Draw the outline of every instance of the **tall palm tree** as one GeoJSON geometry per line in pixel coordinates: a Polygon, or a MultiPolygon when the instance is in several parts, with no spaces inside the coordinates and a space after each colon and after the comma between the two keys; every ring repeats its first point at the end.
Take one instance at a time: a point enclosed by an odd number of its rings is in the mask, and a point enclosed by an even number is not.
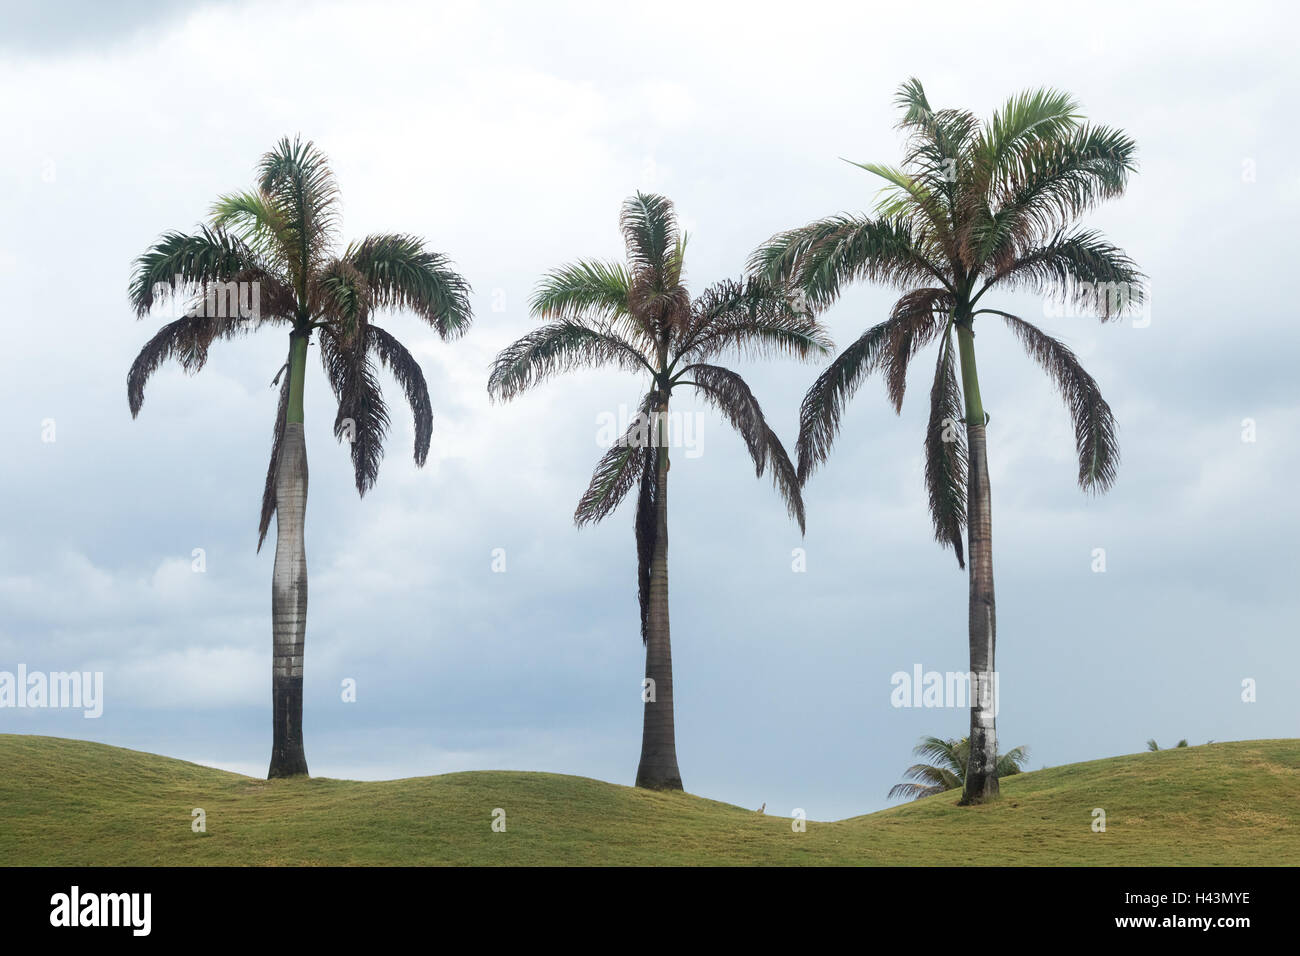
{"type": "Polygon", "coordinates": [[[209,223],[192,233],[167,232],[138,259],[128,294],[139,318],[161,302],[186,303],[184,314],[165,325],[143,348],[128,372],[128,399],[133,418],[141,411],[147,379],[169,358],[193,374],[205,365],[211,343],[271,326],[288,331],[288,359],[275,378],[280,388],[258,534],[259,552],[274,514],[277,526],[272,593],[273,667],[273,750],[268,774],[270,778],[307,774],[302,732],[302,687],[307,598],[304,520],[308,480],[303,404],[307,351],[315,331],[325,372],[337,399],[334,435],[349,442],[357,490],[362,496],[376,481],[390,419],[377,373],[386,366],[405,393],[414,415],[416,464],[425,464],[432,433],[431,404],[421,367],[398,339],[371,320],[384,309],[411,311],[434,327],[444,340],[460,336],[470,325],[469,286],[442,255],[426,250],[420,238],[401,234],[374,234],[336,251],[338,191],[325,157],[310,143],[284,138],[260,163],[256,190],[225,195],[214,204],[209,223]],[[230,306],[234,294],[241,308],[230,306]]]}
{"type": "Polygon", "coordinates": [[[839,215],[776,235],[751,256],[750,271],[772,280],[792,283],[819,309],[834,301],[845,284],[860,279],[880,281],[903,292],[886,321],[874,326],[841,353],[813,383],[802,404],[798,453],[800,483],[827,457],[846,403],[871,371],[882,372],[894,409],[901,411],[908,363],[924,345],[939,343],[925,442],[925,481],[937,540],[952,549],[963,568],[962,531],[966,530],[969,555],[969,654],[973,686],[971,712],[972,768],[965,781],[964,804],[996,798],[996,731],[992,703],[995,672],[995,618],[985,412],[976,366],[974,323],[980,315],[998,316],[1060,389],[1074,422],[1081,488],[1100,493],[1114,482],[1118,458],[1115,421],[1096,384],[1067,346],[1017,314],[980,305],[988,291],[1026,290],[1067,298],[1106,321],[1143,301],[1142,275],[1129,257],[1095,231],[1072,227],[1072,222],[1103,200],[1121,195],[1135,164],[1135,144],[1122,131],[1084,123],[1071,96],[1044,89],[1018,95],[983,123],[962,109],[933,110],[919,81],[911,79],[896,94],[908,143],[901,167],[855,163],[887,183],[872,215],[839,215]]]}
{"type": "Polygon", "coordinates": [[[682,789],[675,748],[672,666],[669,628],[667,486],[669,467],[669,401],[675,387],[688,386],[722,413],[745,441],[760,477],[768,466],[790,514],[803,529],[804,510],[795,467],[765,419],[759,403],[740,374],[708,361],[728,351],[751,356],[778,353],[804,358],[827,353],[830,344],[813,315],[763,279],[718,282],[693,299],[683,283],[685,236],[679,233],[672,204],[662,196],[639,193],[624,203],[620,219],[627,252],[627,265],[580,259],[543,277],[532,301],[532,313],[545,323],[503,350],[494,361],[487,388],[494,399],[509,400],[556,374],[582,367],[617,367],[649,376],[649,387],[628,430],[600,460],[573,516],[579,527],[610,515],[634,484],[639,488],[635,521],[641,626],[646,655],[642,751],[635,785],[655,789],[682,789]]]}
{"type": "MultiPolygon", "coordinates": [[[[929,762],[915,764],[908,768],[904,775],[910,781],[897,784],[889,790],[888,799],[903,798],[913,800],[943,792],[963,789],[970,754],[969,737],[948,740],[926,735],[913,750],[913,754],[929,762]]],[[[1000,778],[1020,773],[1029,757],[1028,749],[1022,745],[996,757],[996,775],[1000,778]]]]}

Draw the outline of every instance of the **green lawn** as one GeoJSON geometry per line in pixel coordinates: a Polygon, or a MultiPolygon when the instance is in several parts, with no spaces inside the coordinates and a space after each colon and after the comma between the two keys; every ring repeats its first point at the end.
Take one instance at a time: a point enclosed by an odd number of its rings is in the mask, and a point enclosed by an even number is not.
{"type": "Polygon", "coordinates": [[[1034,865],[1117,864],[1300,864],[1300,740],[1244,741],[1136,754],[1030,772],[1003,781],[1003,799],[993,806],[961,809],[952,793],[833,823],[809,821],[806,832],[792,832],[790,820],[683,794],[657,794],[579,777],[525,772],[474,772],[380,782],[321,779],[269,782],[140,752],[68,739],[0,734],[0,865],[397,864],[1030,864],[1034,865]],[[206,810],[207,833],[191,832],[191,809],[206,810]],[[1106,833],[1091,832],[1092,810],[1106,810],[1106,833]],[[506,810],[506,832],[491,830],[494,808],[506,810]]]}

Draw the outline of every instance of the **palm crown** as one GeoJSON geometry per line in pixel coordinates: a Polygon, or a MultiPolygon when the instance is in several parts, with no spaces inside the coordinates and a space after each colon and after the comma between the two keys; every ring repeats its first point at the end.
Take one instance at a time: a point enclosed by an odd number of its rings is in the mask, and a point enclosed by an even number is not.
{"type": "Polygon", "coordinates": [[[792,517],[804,528],[804,509],[796,470],[750,389],[739,374],[709,361],[728,351],[753,356],[777,353],[803,358],[824,354],[831,344],[813,315],[764,278],[718,282],[693,299],[684,285],[685,236],[679,232],[672,204],[662,196],[639,193],[624,203],[620,220],[627,251],[627,264],[581,260],[552,272],[541,281],[532,302],[533,313],[547,322],[503,350],[491,368],[489,392],[506,401],[553,375],[579,367],[615,367],[648,374],[651,387],[641,400],[639,417],[600,460],[574,514],[577,525],[599,521],[614,510],[634,484],[639,486],[637,528],[644,632],[650,556],[654,549],[655,478],[661,455],[667,457],[661,429],[672,391],[686,385],[723,414],[745,441],[759,477],[768,467],[792,517]]]}
{"type": "Polygon", "coordinates": [[[957,423],[972,415],[985,420],[973,374],[959,384],[953,330],[973,335],[973,320],[982,313],[999,316],[1060,389],[1073,420],[1079,464],[1077,481],[1085,490],[1106,490],[1114,480],[1119,455],[1114,419],[1095,382],[1068,347],[1023,318],[1002,310],[976,307],[991,289],[1022,290],[1068,298],[1107,321],[1143,300],[1142,275],[1131,259],[1096,231],[1070,227],[1073,220],[1102,201],[1120,194],[1134,165],[1135,143],[1119,130],[1083,123],[1072,97],[1045,89],[1016,96],[984,123],[962,109],[933,110],[919,81],[912,79],[900,88],[896,98],[907,139],[902,165],[856,164],[886,181],[873,215],[837,215],[775,236],[751,256],[750,271],[771,280],[792,283],[818,308],[835,300],[846,283],[861,279],[879,281],[902,291],[887,320],[870,328],[829,365],[809,390],[801,407],[798,455],[801,482],[827,457],[846,403],[870,372],[881,371],[895,410],[901,410],[909,361],[927,344],[939,342],[927,432],[925,475],[937,540],[952,547],[963,567],[962,532],[966,517],[967,447],[957,423]]]}
{"type": "MultiPolygon", "coordinates": [[[[376,481],[390,418],[378,377],[378,364],[387,367],[405,393],[415,420],[414,458],[418,465],[426,461],[432,435],[432,410],[425,380],[417,361],[395,337],[372,321],[382,309],[407,309],[430,323],[445,340],[461,335],[470,325],[469,286],[442,255],[426,250],[418,237],[400,234],[371,235],[337,253],[338,190],[324,156],[309,142],[285,138],[261,160],[256,190],[222,196],[213,206],[210,222],[193,233],[168,232],[138,259],[128,294],[138,316],[142,317],[162,299],[173,298],[190,303],[185,315],[163,326],[141,351],[128,374],[128,396],[133,417],[142,409],[146,381],[169,358],[193,374],[204,366],[213,340],[238,336],[269,324],[285,327],[304,344],[315,330],[325,371],[337,400],[335,436],[350,441],[357,490],[363,495],[376,481]],[[258,308],[249,316],[203,306],[222,296],[230,283],[256,283],[258,308]]],[[[279,406],[259,528],[259,550],[276,507],[275,474],[286,421],[302,421],[302,373],[281,369],[279,406]]]]}

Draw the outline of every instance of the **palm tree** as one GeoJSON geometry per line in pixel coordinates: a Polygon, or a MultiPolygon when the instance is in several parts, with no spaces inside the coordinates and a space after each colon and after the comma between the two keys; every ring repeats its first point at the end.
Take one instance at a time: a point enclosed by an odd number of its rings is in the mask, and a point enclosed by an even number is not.
{"type": "Polygon", "coordinates": [[[642,640],[646,648],[642,752],[635,785],[655,789],[682,789],[675,747],[667,565],[668,539],[669,401],[675,387],[688,386],[720,411],[745,440],[759,477],[768,467],[791,516],[804,528],[804,510],[795,469],[746,382],[735,372],[707,361],[730,350],[743,355],[784,354],[804,358],[827,353],[831,344],[813,316],[764,280],[718,282],[693,299],[682,282],[686,237],[679,233],[672,204],[662,196],[639,193],[623,204],[620,223],[627,250],[627,264],[580,260],[544,276],[531,303],[533,314],[545,323],[503,350],[494,361],[487,388],[494,399],[509,400],[556,374],[581,367],[616,367],[650,376],[649,387],[628,430],[600,460],[573,516],[578,527],[609,516],[632,487],[639,488],[635,521],[642,640]]]}
{"type": "MultiPolygon", "coordinates": [[[[964,788],[969,756],[969,737],[963,737],[958,740],[925,736],[913,750],[913,754],[930,762],[914,764],[904,773],[910,782],[899,783],[890,789],[888,799],[903,798],[913,800],[939,793],[964,788]]],[[[1028,749],[1022,745],[996,758],[996,774],[999,778],[1020,773],[1029,757],[1028,749]]]]}
{"type": "MultiPolygon", "coordinates": [[[[1161,749],[1156,740],[1153,738],[1147,741],[1147,750],[1150,752],[1159,752],[1161,749]]],[[[1189,746],[1187,739],[1182,739],[1176,744],[1174,749],[1181,748],[1185,748],[1189,746]]]]}
{"type": "Polygon", "coordinates": [[[307,597],[304,522],[308,477],[303,424],[304,377],[310,336],[316,331],[324,370],[337,399],[334,435],[349,442],[357,490],[362,496],[376,482],[389,421],[377,369],[386,366],[405,393],[414,415],[416,465],[425,464],[432,433],[431,404],[421,367],[398,339],[371,320],[380,309],[410,310],[433,326],[444,340],[460,336],[470,325],[469,286],[442,255],[426,250],[420,238],[399,234],[375,234],[336,252],[338,192],[325,158],[310,142],[284,139],[261,159],[256,190],[222,196],[213,206],[209,224],[192,233],[168,232],[137,259],[129,293],[138,318],[165,301],[189,306],[146,344],[129,370],[127,386],[131,416],[139,415],[148,378],[170,358],[191,374],[205,366],[211,342],[274,326],[289,331],[288,359],[275,378],[280,390],[258,534],[259,551],[274,514],[277,526],[272,595],[273,665],[273,747],[269,778],[308,774],[302,735],[302,686],[307,597]]]}
{"type": "Polygon", "coordinates": [[[926,344],[939,343],[925,441],[925,477],[936,539],[952,549],[963,568],[962,531],[966,531],[969,556],[969,644],[972,696],[970,723],[973,759],[962,802],[977,803],[997,797],[996,736],[991,687],[995,679],[995,618],[985,412],[976,367],[974,324],[978,315],[998,316],[1062,392],[1074,423],[1081,488],[1099,493],[1113,483],[1119,456],[1114,418],[1096,383],[1066,345],[1010,311],[978,306],[991,289],[1064,296],[1107,321],[1143,300],[1142,276],[1131,259],[1096,231],[1072,228],[1072,221],[1105,199],[1120,196],[1135,165],[1135,143],[1121,131],[1083,123],[1073,98],[1047,89],[1016,96],[984,123],[965,110],[933,110],[919,81],[911,79],[897,93],[907,144],[901,167],[856,163],[887,183],[872,215],[839,215],[776,235],[750,257],[751,272],[801,289],[814,309],[827,306],[854,279],[876,280],[903,291],[887,320],[874,326],[841,353],[814,382],[802,403],[798,455],[801,484],[828,455],[846,403],[871,371],[882,371],[893,406],[901,412],[908,363],[926,344]]]}

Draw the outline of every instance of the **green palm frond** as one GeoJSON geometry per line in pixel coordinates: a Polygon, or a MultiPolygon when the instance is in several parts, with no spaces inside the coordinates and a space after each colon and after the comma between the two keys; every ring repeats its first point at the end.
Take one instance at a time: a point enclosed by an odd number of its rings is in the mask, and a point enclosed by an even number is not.
{"type": "Polygon", "coordinates": [[[376,309],[409,310],[431,325],[445,341],[465,334],[472,320],[469,283],[455,270],[447,257],[427,249],[422,240],[415,236],[402,234],[375,234],[349,246],[343,256],[364,276],[371,290],[371,306],[376,309]]]}
{"type": "Polygon", "coordinates": [[[1144,275],[1134,261],[1097,231],[1081,229],[1054,235],[1043,244],[1035,247],[1001,267],[987,280],[985,288],[998,284],[1009,289],[1024,288],[1044,296],[1053,296],[1071,301],[1074,305],[1096,313],[1102,321],[1119,317],[1129,309],[1141,305],[1145,299],[1144,275]]]}
{"type": "Polygon", "coordinates": [[[627,270],[620,264],[589,260],[579,260],[574,263],[551,272],[540,281],[531,301],[532,312],[541,318],[580,321],[611,322],[627,314],[631,283],[627,270]]]}
{"type": "Polygon", "coordinates": [[[262,286],[260,307],[266,321],[281,317],[284,313],[276,309],[279,280],[269,271],[258,253],[235,235],[201,226],[195,234],[167,232],[136,260],[128,294],[137,317],[143,317],[155,306],[176,299],[206,298],[216,285],[244,281],[258,281],[262,286]]]}
{"type": "Polygon", "coordinates": [[[1029,759],[1029,749],[1024,746],[1019,746],[997,757],[996,772],[998,777],[1004,777],[1020,773],[1029,759]]]}
{"type": "Polygon", "coordinates": [[[284,210],[278,207],[269,195],[256,191],[244,191],[222,195],[213,205],[210,211],[210,222],[215,230],[235,233],[265,260],[275,265],[282,275],[294,275],[297,264],[291,254],[293,240],[289,234],[284,210]]]}
{"type": "Polygon", "coordinates": [[[623,339],[611,327],[596,328],[575,320],[567,320],[544,325],[530,332],[500,352],[493,364],[488,383],[489,394],[496,400],[508,401],[555,375],[578,368],[617,367],[630,371],[648,371],[653,375],[657,372],[633,345],[623,339]]]}
{"type": "MultiPolygon", "coordinates": [[[[889,792],[888,798],[914,800],[940,793],[963,789],[969,756],[969,738],[949,739],[925,736],[913,750],[913,754],[929,762],[911,765],[903,774],[908,782],[895,785],[889,792]]],[[[996,774],[1003,777],[1020,773],[1030,757],[1027,747],[1019,746],[996,758],[996,774]]]]}
{"type": "Polygon", "coordinates": [[[1077,102],[1069,94],[1051,89],[1043,88],[1023,92],[1011,98],[983,127],[977,137],[973,149],[976,165],[982,172],[985,181],[992,185],[997,175],[1010,176],[1015,172],[1015,164],[1019,157],[1076,129],[1082,119],[1077,102]]]}
{"type": "Polygon", "coordinates": [[[690,316],[690,297],[683,284],[685,237],[679,232],[673,203],[661,195],[638,193],[624,203],[620,216],[620,225],[626,244],[630,277],[628,303],[629,311],[637,317],[639,328],[654,336],[674,334],[686,325],[690,316]]]}
{"type": "Polygon", "coordinates": [[[673,284],[673,263],[676,258],[677,270],[676,278],[680,280],[680,238],[675,211],[671,202],[664,196],[639,192],[624,203],[620,217],[620,226],[624,236],[628,260],[634,273],[643,273],[653,276],[663,288],[673,284]]]}
{"type": "Polygon", "coordinates": [[[761,277],[752,277],[744,281],[725,280],[708,288],[694,300],[690,324],[672,352],[674,361],[702,361],[729,350],[744,358],[767,357],[776,354],[802,359],[825,355],[833,345],[810,310],[802,306],[797,296],[761,277]]]}
{"type": "Polygon", "coordinates": [[[317,267],[324,261],[334,243],[338,210],[338,188],[324,155],[311,141],[303,142],[299,136],[291,141],[286,137],[263,157],[259,167],[258,187],[268,203],[281,211],[286,256],[291,262],[296,285],[301,298],[305,298],[308,280],[317,267]]]}
{"type": "Polygon", "coordinates": [[[755,251],[747,264],[750,272],[803,293],[808,303],[817,311],[833,304],[846,284],[856,281],[875,281],[904,289],[916,283],[936,279],[947,288],[950,283],[937,263],[942,261],[942,248],[929,240],[903,219],[884,219],[839,215],[811,223],[803,227],[778,234],[755,251]],[[927,255],[935,252],[940,254],[932,261],[927,255]]]}
{"type": "Polygon", "coordinates": [[[1012,242],[1022,247],[1034,241],[1042,241],[1105,200],[1121,195],[1126,187],[1129,174],[1136,169],[1136,143],[1121,131],[1101,126],[1081,126],[1056,139],[1049,140],[1022,154],[1013,173],[1004,182],[996,183],[990,201],[999,211],[1000,226],[979,237],[983,242],[979,259],[996,258],[1005,250],[1010,251],[1012,242]]]}
{"type": "Polygon", "coordinates": [[[944,203],[942,193],[933,185],[922,178],[900,168],[882,164],[849,162],[853,165],[884,179],[888,185],[884,187],[874,207],[874,211],[882,220],[906,222],[914,228],[927,230],[935,236],[946,255],[951,256],[954,250],[952,237],[953,227],[951,211],[944,203]]]}

